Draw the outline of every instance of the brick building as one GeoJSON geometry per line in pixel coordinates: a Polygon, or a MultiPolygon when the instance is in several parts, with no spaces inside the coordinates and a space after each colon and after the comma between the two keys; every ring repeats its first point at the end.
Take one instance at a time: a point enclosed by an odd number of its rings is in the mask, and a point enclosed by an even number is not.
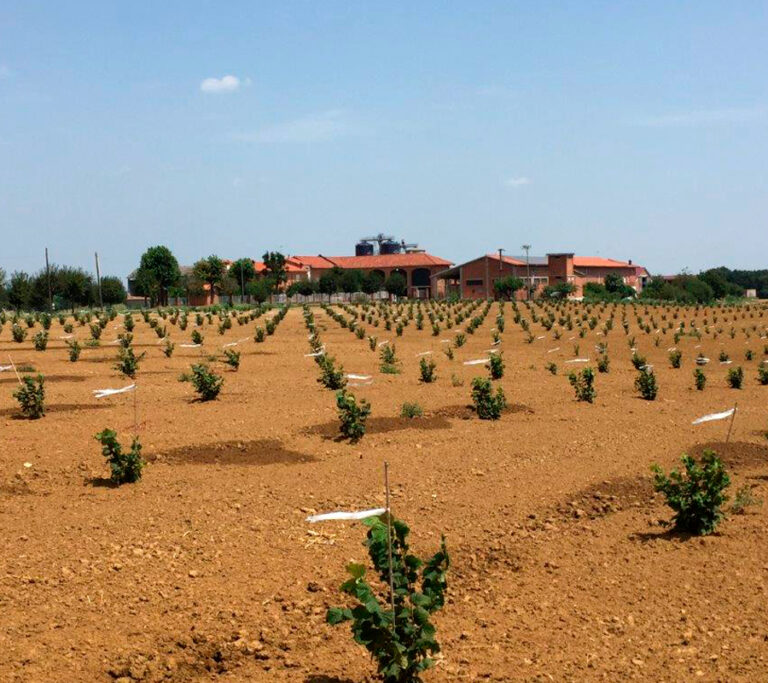
{"type": "Polygon", "coordinates": [[[433,278],[451,264],[451,262],[422,251],[401,253],[348,256],[293,256],[292,260],[306,268],[307,279],[315,281],[335,267],[345,270],[360,270],[363,274],[376,273],[384,280],[394,273],[400,273],[405,278],[408,289],[408,298],[431,298],[442,294],[442,290],[437,290],[436,286],[442,287],[442,282],[438,282],[433,278]]]}
{"type": "Polygon", "coordinates": [[[572,297],[583,297],[583,288],[589,282],[602,284],[606,276],[611,273],[619,275],[625,283],[640,293],[649,275],[643,267],[634,265],[631,261],[626,262],[598,257],[586,257],[576,256],[572,253],[551,253],[544,257],[499,256],[499,254],[488,254],[444,270],[433,276],[433,289],[437,291],[441,280],[445,294],[471,299],[490,298],[494,297],[494,281],[511,276],[522,279],[526,287],[516,293],[517,298],[524,299],[529,288],[535,297],[546,287],[568,282],[575,287],[572,297]]]}

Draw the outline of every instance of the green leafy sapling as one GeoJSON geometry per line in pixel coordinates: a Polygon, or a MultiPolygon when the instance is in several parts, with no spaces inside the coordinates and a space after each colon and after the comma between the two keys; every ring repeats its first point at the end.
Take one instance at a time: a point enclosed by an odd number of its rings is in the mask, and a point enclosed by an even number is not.
{"type": "Polygon", "coordinates": [[[720,458],[713,451],[705,450],[700,463],[685,453],[681,458],[685,471],[673,470],[668,477],[657,464],[651,467],[655,477],[655,490],[664,494],[668,504],[675,513],[671,522],[665,522],[666,526],[672,524],[676,530],[697,535],[704,535],[712,533],[725,515],[722,508],[728,497],[724,492],[730,484],[730,479],[720,458]]]}
{"type": "Polygon", "coordinates": [[[29,376],[25,376],[21,378],[21,386],[12,393],[17,400],[20,406],[22,414],[29,419],[38,419],[44,416],[45,412],[44,400],[45,400],[44,378],[42,374],[38,374],[36,378],[29,376]]]}
{"type": "Polygon", "coordinates": [[[365,647],[376,662],[378,673],[384,683],[420,683],[422,673],[434,665],[433,656],[441,651],[435,636],[436,630],[430,617],[444,605],[447,586],[447,573],[450,563],[444,537],[437,553],[425,562],[410,552],[407,539],[410,530],[404,522],[395,518],[388,519],[386,513],[380,517],[369,518],[363,521],[369,529],[365,543],[378,580],[378,586],[374,587],[366,581],[366,565],[351,563],[346,567],[351,578],[341,586],[341,591],[355,599],[356,605],[351,608],[330,608],[325,619],[331,626],[350,621],[354,641],[365,647]],[[390,588],[390,553],[391,557],[391,581],[394,591],[390,588]],[[387,521],[391,524],[391,533],[387,521]]]}
{"type": "Polygon", "coordinates": [[[138,436],[134,436],[129,452],[123,452],[120,444],[117,440],[117,433],[113,430],[106,428],[93,437],[102,445],[102,453],[107,459],[111,472],[111,481],[117,485],[125,483],[135,483],[140,479],[142,470],[146,463],[141,455],[141,446],[138,436]]]}

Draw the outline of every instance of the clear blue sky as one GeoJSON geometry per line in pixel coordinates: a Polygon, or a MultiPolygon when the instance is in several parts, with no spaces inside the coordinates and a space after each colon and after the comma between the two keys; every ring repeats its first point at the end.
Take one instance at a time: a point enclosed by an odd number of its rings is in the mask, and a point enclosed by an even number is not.
{"type": "Polygon", "coordinates": [[[457,262],[503,246],[512,254],[528,242],[535,254],[564,250],[634,260],[657,273],[716,266],[768,268],[768,2],[652,2],[333,2],[55,1],[5,0],[0,5],[0,268],[37,270],[47,244],[55,262],[92,267],[93,251],[100,251],[103,272],[127,275],[148,245],[166,243],[184,264],[214,252],[223,257],[259,256],[268,248],[294,253],[350,254],[359,236],[384,230],[457,262]]]}

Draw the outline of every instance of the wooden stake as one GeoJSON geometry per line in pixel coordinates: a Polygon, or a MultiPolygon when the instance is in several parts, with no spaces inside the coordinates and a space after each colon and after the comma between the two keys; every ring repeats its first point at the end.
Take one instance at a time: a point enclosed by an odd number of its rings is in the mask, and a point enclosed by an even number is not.
{"type": "Polygon", "coordinates": [[[8,357],[14,371],[18,380],[20,385],[23,384],[23,383],[17,370],[15,365],[12,360],[12,359],[9,353],[8,357]]]}
{"type": "Polygon", "coordinates": [[[384,461],[384,470],[385,488],[387,515],[388,537],[389,569],[389,575],[391,602],[393,614],[392,621],[392,630],[395,631],[396,624],[395,601],[393,571],[392,536],[390,498],[390,492],[388,472],[388,462],[384,461]]]}
{"type": "Polygon", "coordinates": [[[133,397],[134,419],[134,438],[138,438],[138,429],[137,408],[137,398],[136,393],[137,395],[138,386],[134,381],[133,397]]]}

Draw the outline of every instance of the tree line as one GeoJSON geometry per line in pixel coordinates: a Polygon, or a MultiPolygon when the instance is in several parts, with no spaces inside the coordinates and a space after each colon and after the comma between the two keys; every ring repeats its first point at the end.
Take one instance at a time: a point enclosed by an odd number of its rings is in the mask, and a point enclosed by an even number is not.
{"type": "MultiPolygon", "coordinates": [[[[282,290],[288,279],[285,256],[280,252],[268,251],[261,257],[265,267],[262,273],[256,272],[252,259],[246,257],[235,260],[229,267],[216,255],[210,255],[195,262],[191,269],[183,273],[177,260],[168,247],[160,245],[149,248],[142,255],[138,269],[129,278],[131,294],[146,297],[152,305],[167,305],[169,297],[189,299],[194,296],[207,296],[212,304],[216,294],[230,298],[236,295],[247,296],[256,302],[266,301],[271,295],[282,290]]],[[[399,273],[393,273],[386,279],[376,272],[364,273],[359,270],[347,270],[335,266],[315,281],[303,280],[292,282],[285,290],[288,297],[297,294],[307,296],[318,293],[330,295],[340,292],[364,292],[370,295],[383,290],[393,295],[404,297],[407,293],[407,280],[399,273]]]]}
{"type": "MultiPolygon", "coordinates": [[[[60,310],[97,305],[100,303],[98,283],[93,275],[81,268],[53,265],[47,269],[43,269],[36,273],[30,274],[24,271],[15,271],[9,275],[0,267],[0,308],[10,307],[19,310],[60,310]]],[[[125,302],[127,294],[121,279],[115,276],[103,276],[101,280],[101,300],[105,306],[121,304],[125,302]]]]}

